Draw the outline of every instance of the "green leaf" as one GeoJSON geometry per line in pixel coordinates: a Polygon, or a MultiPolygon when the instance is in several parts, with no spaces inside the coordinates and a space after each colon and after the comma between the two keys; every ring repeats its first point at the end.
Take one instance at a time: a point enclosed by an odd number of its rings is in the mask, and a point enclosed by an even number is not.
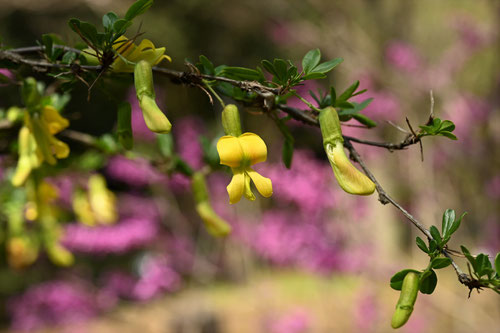
{"type": "Polygon", "coordinates": [[[265,70],[271,74],[275,76],[277,75],[276,69],[275,71],[273,64],[270,61],[266,60],[262,60],[261,63],[265,70]]]}
{"type": "Polygon", "coordinates": [[[458,139],[455,135],[450,132],[444,131],[440,132],[439,131],[439,135],[440,135],[444,136],[453,140],[458,140],[458,139]]]}
{"type": "Polygon", "coordinates": [[[326,78],[326,75],[322,73],[316,72],[311,73],[307,74],[302,77],[303,80],[322,79],[326,78]]]}
{"type": "Polygon", "coordinates": [[[480,277],[488,274],[488,271],[492,271],[492,266],[487,255],[480,253],[480,254],[476,256],[476,265],[474,268],[480,277]]]}
{"type": "MultiPolygon", "coordinates": [[[[210,75],[214,75],[215,73],[215,69],[213,64],[206,56],[202,55],[200,55],[199,58],[199,60],[204,69],[203,73],[210,75]]],[[[224,71],[225,67],[223,70],[224,71]]]]}
{"type": "Polygon", "coordinates": [[[336,104],[336,99],[337,99],[336,95],[336,91],[334,87],[332,85],[330,88],[330,96],[331,100],[330,101],[330,105],[333,106],[336,104]]]}
{"type": "Polygon", "coordinates": [[[113,12],[109,12],[103,16],[102,19],[102,23],[104,28],[108,31],[114,30],[113,29],[114,24],[118,19],[118,15],[113,12]]]}
{"type": "Polygon", "coordinates": [[[45,54],[49,57],[47,58],[52,59],[53,44],[53,40],[50,34],[43,34],[42,37],[42,44],[45,48],[45,54]]]}
{"type": "Polygon", "coordinates": [[[113,23],[113,29],[115,32],[115,40],[120,36],[132,25],[132,21],[130,21],[123,19],[119,19],[113,23]]]}
{"type": "Polygon", "coordinates": [[[377,126],[377,123],[371,119],[362,114],[356,113],[358,114],[353,114],[352,117],[362,124],[368,127],[368,128],[372,128],[377,126]]]}
{"type": "Polygon", "coordinates": [[[421,238],[417,236],[416,239],[416,243],[417,245],[423,252],[428,253],[429,253],[429,249],[428,249],[426,244],[425,243],[421,238]]]}
{"type": "Polygon", "coordinates": [[[464,212],[460,217],[459,219],[455,219],[450,227],[449,232],[449,236],[451,236],[459,227],[464,216],[467,215],[467,212],[464,212]]]}
{"type": "Polygon", "coordinates": [[[339,101],[346,101],[349,99],[359,86],[359,81],[356,81],[341,94],[337,99],[339,101]]]}
{"type": "Polygon", "coordinates": [[[194,172],[192,168],[189,165],[189,164],[182,159],[178,157],[177,156],[174,160],[174,164],[175,170],[179,172],[188,176],[192,176],[194,172]]]}
{"type": "Polygon", "coordinates": [[[97,36],[97,31],[96,27],[92,24],[87,22],[81,22],[79,27],[81,34],[94,44],[98,44],[97,41],[98,41],[97,36]]]}
{"type": "Polygon", "coordinates": [[[431,253],[435,251],[436,250],[437,250],[438,245],[436,241],[437,240],[431,239],[429,242],[429,249],[431,253]]]}
{"type": "Polygon", "coordinates": [[[284,164],[287,169],[290,169],[292,164],[294,149],[294,142],[289,140],[285,139],[283,146],[282,155],[282,159],[284,164]]]}
{"type": "Polygon", "coordinates": [[[403,282],[404,277],[410,272],[414,272],[418,274],[422,273],[418,271],[413,269],[405,269],[398,272],[391,277],[390,284],[391,288],[395,289],[396,290],[401,290],[403,282]]]}
{"type": "Polygon", "coordinates": [[[499,276],[500,278],[500,252],[498,253],[497,253],[494,264],[495,264],[495,268],[497,276],[499,276]]]}
{"type": "Polygon", "coordinates": [[[306,54],[302,60],[302,65],[304,73],[307,74],[311,72],[319,63],[321,57],[321,53],[319,49],[313,49],[306,53],[306,54]]]}
{"type": "Polygon", "coordinates": [[[433,238],[437,241],[438,245],[440,245],[442,241],[442,238],[440,234],[438,229],[434,226],[431,226],[430,228],[430,232],[433,238]]]}
{"type": "Polygon", "coordinates": [[[437,283],[437,276],[434,270],[430,269],[432,270],[428,271],[421,275],[419,285],[419,291],[425,294],[432,294],[436,287],[437,283]]]}
{"type": "Polygon", "coordinates": [[[282,59],[274,59],[273,65],[276,72],[276,76],[278,80],[278,82],[282,84],[286,84],[288,68],[286,61],[282,59]]]}
{"type": "Polygon", "coordinates": [[[202,148],[204,160],[207,164],[214,168],[216,168],[220,166],[220,159],[216,148],[216,144],[212,142],[202,135],[199,139],[200,144],[202,148]]]}
{"type": "Polygon", "coordinates": [[[260,77],[260,72],[256,70],[251,69],[242,67],[225,67],[222,72],[221,74],[227,77],[228,77],[239,80],[247,80],[251,81],[258,80],[260,77]]]}
{"type": "Polygon", "coordinates": [[[446,267],[450,265],[451,263],[451,259],[447,258],[434,258],[431,262],[431,267],[434,269],[441,269],[446,267]]]}
{"type": "Polygon", "coordinates": [[[342,58],[336,58],[329,61],[323,63],[314,68],[314,70],[312,71],[322,73],[324,74],[327,73],[337,66],[344,61],[343,60],[342,58]]]}
{"type": "Polygon", "coordinates": [[[68,25],[73,31],[78,32],[79,30],[80,25],[81,21],[80,20],[75,18],[72,18],[68,21],[68,25]]]}
{"type": "Polygon", "coordinates": [[[451,209],[447,209],[444,213],[442,219],[442,233],[444,238],[446,238],[448,235],[449,237],[449,231],[455,219],[455,211],[451,209]]]}
{"type": "Polygon", "coordinates": [[[130,6],[125,15],[125,19],[131,21],[131,20],[147,11],[152,5],[153,4],[153,0],[139,0],[130,6]]]}
{"type": "Polygon", "coordinates": [[[133,145],[133,135],[131,121],[131,104],[127,102],[123,102],[118,105],[117,132],[118,140],[123,147],[128,150],[132,149],[133,145]]]}
{"type": "Polygon", "coordinates": [[[61,62],[64,64],[70,64],[74,62],[77,57],[77,55],[75,52],[69,51],[63,55],[61,62]]]}

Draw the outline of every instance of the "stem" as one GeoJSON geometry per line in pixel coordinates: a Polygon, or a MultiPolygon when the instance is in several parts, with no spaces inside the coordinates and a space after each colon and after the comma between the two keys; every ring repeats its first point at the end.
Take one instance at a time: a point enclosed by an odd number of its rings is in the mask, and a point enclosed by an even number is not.
{"type": "Polygon", "coordinates": [[[225,108],[226,106],[224,102],[221,97],[220,97],[206,80],[203,80],[203,82],[205,86],[216,98],[219,102],[221,104],[222,108],[225,108]]]}
{"type": "Polygon", "coordinates": [[[315,111],[319,112],[322,111],[313,105],[308,101],[298,94],[295,90],[291,90],[290,92],[296,97],[300,99],[303,102],[310,108],[315,111]]]}

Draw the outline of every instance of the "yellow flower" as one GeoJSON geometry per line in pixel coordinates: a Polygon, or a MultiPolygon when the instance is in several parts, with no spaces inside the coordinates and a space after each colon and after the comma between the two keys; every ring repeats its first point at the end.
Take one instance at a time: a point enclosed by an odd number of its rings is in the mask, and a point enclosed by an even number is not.
{"type": "Polygon", "coordinates": [[[53,166],[56,162],[56,159],[66,158],[69,153],[69,147],[63,142],[57,139],[54,135],[69,126],[69,121],[61,116],[57,110],[51,106],[44,106],[40,112],[32,116],[25,110],[24,124],[19,133],[19,158],[17,167],[12,180],[13,186],[21,186],[25,181],[33,169],[37,168],[45,161],[53,166]]]}
{"type": "Polygon", "coordinates": [[[256,200],[252,192],[250,186],[250,180],[253,181],[259,193],[265,197],[270,197],[273,193],[271,180],[262,176],[250,167],[267,159],[267,148],[263,140],[257,135],[253,133],[244,133],[238,137],[226,135],[220,138],[217,144],[217,148],[220,158],[220,163],[231,167],[233,174],[233,178],[227,188],[231,204],[237,203],[243,195],[250,200],[256,200]]]}
{"type": "Polygon", "coordinates": [[[133,41],[129,40],[126,37],[122,36],[117,39],[113,45],[113,49],[121,55],[113,62],[112,67],[113,71],[118,72],[134,72],[134,64],[140,62],[138,61],[145,60],[152,66],[159,64],[164,58],[171,62],[171,58],[167,55],[165,55],[165,47],[159,48],[155,48],[154,44],[149,39],[143,39],[139,45],[134,44],[133,41]],[[127,64],[123,58],[124,58],[129,62],[134,63],[132,64],[127,64]]]}

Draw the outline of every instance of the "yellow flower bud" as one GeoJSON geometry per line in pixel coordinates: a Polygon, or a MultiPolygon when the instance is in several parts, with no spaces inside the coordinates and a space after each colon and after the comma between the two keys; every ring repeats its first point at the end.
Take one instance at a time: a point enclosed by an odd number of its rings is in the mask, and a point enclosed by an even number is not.
{"type": "Polygon", "coordinates": [[[419,274],[414,272],[410,272],[404,277],[401,290],[401,294],[396,306],[396,310],[392,318],[391,325],[394,329],[401,327],[407,322],[411,315],[415,304],[419,289],[419,274]]]}
{"type": "Polygon", "coordinates": [[[217,215],[207,200],[196,205],[196,210],[203,221],[207,230],[212,236],[217,237],[223,237],[228,235],[231,231],[231,226],[224,220],[217,215]]]}
{"type": "Polygon", "coordinates": [[[168,119],[156,104],[155,97],[152,69],[151,64],[146,61],[142,60],[135,65],[134,80],[136,92],[146,125],[153,132],[162,134],[169,133],[172,126],[168,119]]]}
{"type": "Polygon", "coordinates": [[[342,189],[348,193],[359,195],[367,195],[372,194],[375,190],[375,184],[364,174],[354,167],[346,155],[343,146],[343,139],[340,126],[340,122],[336,111],[333,107],[329,107],[322,110],[319,116],[319,120],[323,139],[324,148],[336,178],[342,189]]]}

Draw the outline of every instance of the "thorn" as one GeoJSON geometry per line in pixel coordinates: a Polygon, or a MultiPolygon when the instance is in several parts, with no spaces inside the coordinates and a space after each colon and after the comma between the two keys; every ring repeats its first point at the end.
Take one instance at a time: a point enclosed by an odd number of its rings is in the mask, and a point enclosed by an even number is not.
{"type": "Polygon", "coordinates": [[[396,124],[391,121],[387,121],[388,124],[389,122],[389,124],[397,129],[402,132],[406,134],[407,134],[411,133],[409,132],[403,128],[396,124]]]}

